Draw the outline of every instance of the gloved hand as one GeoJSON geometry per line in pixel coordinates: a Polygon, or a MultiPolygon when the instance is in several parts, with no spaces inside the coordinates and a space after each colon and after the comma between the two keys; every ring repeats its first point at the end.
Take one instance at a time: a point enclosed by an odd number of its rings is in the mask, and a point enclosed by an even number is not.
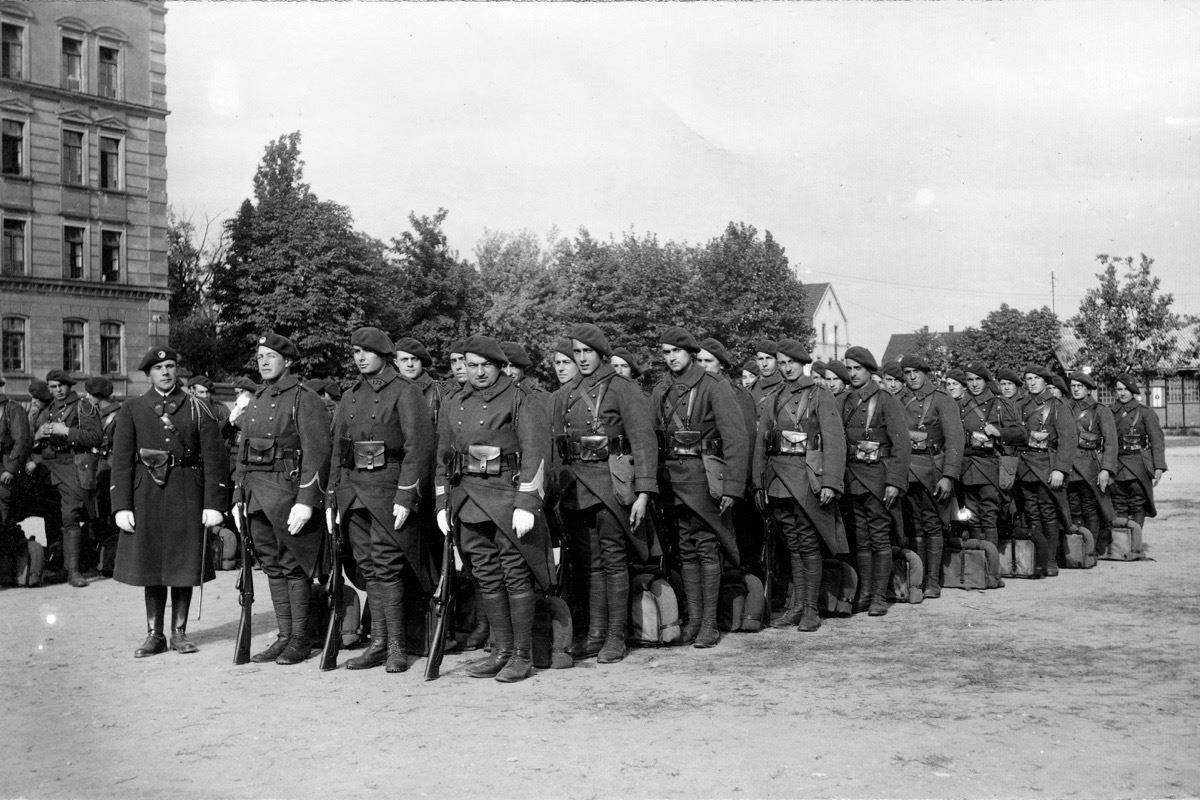
{"type": "Polygon", "coordinates": [[[443,534],[444,535],[450,535],[450,523],[447,509],[442,509],[437,512],[436,520],[438,527],[443,534]]]}
{"type": "Polygon", "coordinates": [[[399,504],[393,504],[394,529],[398,530],[403,526],[411,510],[399,504]]]}
{"type": "Polygon", "coordinates": [[[312,507],[306,504],[296,503],[291,508],[287,522],[289,534],[295,536],[300,532],[311,517],[312,513],[312,507]]]}
{"type": "Polygon", "coordinates": [[[1052,470],[1050,474],[1050,488],[1054,490],[1058,490],[1064,485],[1065,475],[1061,470],[1052,470]]]}
{"type": "Polygon", "coordinates": [[[202,525],[207,528],[216,526],[221,524],[224,518],[222,512],[212,509],[204,509],[202,513],[202,525]]]}
{"type": "Polygon", "coordinates": [[[135,520],[133,511],[129,510],[122,510],[115,513],[115,522],[118,527],[128,533],[134,533],[135,527],[135,520]]]}
{"type": "Polygon", "coordinates": [[[512,522],[514,532],[518,538],[522,538],[533,529],[535,522],[535,518],[532,513],[523,509],[514,509],[513,513],[512,522]]]}

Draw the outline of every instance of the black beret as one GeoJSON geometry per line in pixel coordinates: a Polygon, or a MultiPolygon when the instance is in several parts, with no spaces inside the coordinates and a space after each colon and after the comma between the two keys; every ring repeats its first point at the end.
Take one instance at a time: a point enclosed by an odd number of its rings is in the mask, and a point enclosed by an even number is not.
{"type": "Polygon", "coordinates": [[[883,365],[878,371],[884,375],[899,380],[903,380],[903,370],[899,361],[892,361],[883,365]]]}
{"type": "Polygon", "coordinates": [[[1016,384],[1020,384],[1022,381],[1020,376],[1013,369],[1003,368],[997,371],[996,378],[997,381],[1007,381],[1016,384]]]}
{"type": "Polygon", "coordinates": [[[580,341],[604,357],[610,356],[612,351],[606,338],[603,333],[596,325],[589,323],[581,323],[574,326],[568,334],[570,339],[580,341]]]}
{"type": "Polygon", "coordinates": [[[814,374],[820,373],[822,376],[827,367],[826,362],[819,360],[813,360],[811,369],[814,374]]]}
{"type": "Polygon", "coordinates": [[[844,360],[852,360],[859,364],[871,372],[878,371],[878,365],[874,357],[869,350],[864,347],[858,346],[854,346],[847,349],[844,355],[844,360]]]}
{"type": "Polygon", "coordinates": [[[295,359],[299,357],[298,351],[293,343],[288,339],[272,332],[269,332],[259,337],[257,344],[258,346],[265,347],[278,353],[285,358],[295,359]]]}
{"type": "Polygon", "coordinates": [[[945,378],[948,380],[952,380],[964,386],[966,382],[966,375],[964,371],[959,369],[952,369],[946,374],[945,378]]]}
{"type": "Polygon", "coordinates": [[[387,334],[379,328],[370,326],[366,326],[356,329],[352,334],[350,344],[383,356],[392,356],[396,349],[387,334]]]}
{"type": "Polygon", "coordinates": [[[776,343],[776,354],[783,354],[801,363],[811,363],[812,357],[803,344],[796,340],[790,339],[783,339],[776,343]]]}
{"type": "Polygon", "coordinates": [[[110,380],[101,376],[87,378],[84,383],[85,391],[95,397],[102,398],[109,398],[113,393],[113,386],[110,380]]]}
{"type": "Polygon", "coordinates": [[[1070,374],[1069,379],[1073,382],[1078,382],[1090,390],[1094,390],[1097,389],[1097,385],[1094,379],[1087,373],[1081,371],[1077,371],[1070,374]]]}
{"type": "Polygon", "coordinates": [[[1053,386],[1059,389],[1060,392],[1065,395],[1070,393],[1066,382],[1063,377],[1057,374],[1052,374],[1050,381],[1053,386]]]}
{"type": "Polygon", "coordinates": [[[660,343],[686,350],[692,353],[698,353],[701,348],[693,335],[682,328],[678,326],[672,326],[667,328],[660,334],[659,339],[660,343]]]}
{"type": "Polygon", "coordinates": [[[1024,369],[1022,375],[1033,374],[1048,382],[1052,380],[1053,376],[1051,372],[1047,369],[1045,367],[1034,364],[1029,364],[1024,369]]]}
{"type": "Polygon", "coordinates": [[[524,369],[528,369],[532,368],[533,364],[527,352],[519,343],[508,341],[500,342],[500,346],[509,364],[524,369]]]}
{"type": "Polygon", "coordinates": [[[901,358],[900,365],[902,369],[912,369],[922,371],[927,373],[931,371],[930,365],[924,357],[914,354],[907,354],[901,358]]]}
{"type": "Polygon", "coordinates": [[[46,382],[56,382],[64,385],[71,386],[75,384],[76,380],[63,370],[59,369],[48,371],[46,378],[46,382]]]}
{"type": "Polygon", "coordinates": [[[633,354],[628,349],[617,349],[612,354],[612,358],[619,358],[626,362],[630,368],[633,378],[640,378],[643,372],[641,365],[633,354]]]}
{"type": "Polygon", "coordinates": [[[712,354],[725,368],[729,368],[733,366],[732,358],[723,344],[718,340],[709,336],[699,342],[701,348],[712,354]]]}
{"type": "Polygon", "coordinates": [[[204,375],[200,375],[191,379],[190,384],[191,386],[199,385],[203,386],[211,392],[214,388],[214,382],[208,377],[204,375]]]}
{"type": "Polygon", "coordinates": [[[47,382],[38,380],[32,380],[29,385],[28,390],[31,397],[37,399],[43,403],[52,401],[53,398],[48,389],[47,382]]]}
{"type": "Polygon", "coordinates": [[[833,372],[839,379],[845,383],[849,383],[850,379],[849,373],[844,363],[835,359],[827,364],[825,370],[827,372],[833,372]]]}
{"type": "Polygon", "coordinates": [[[144,355],[139,364],[138,369],[143,372],[147,372],[151,367],[159,363],[170,360],[178,362],[178,353],[171,348],[166,346],[152,348],[144,355]]]}
{"type": "Polygon", "coordinates": [[[778,345],[775,341],[766,339],[756,341],[752,345],[755,353],[764,353],[774,358],[778,351],[778,345]]]}
{"type": "Polygon", "coordinates": [[[426,369],[432,367],[433,360],[430,354],[423,344],[414,338],[410,337],[406,337],[399,340],[394,343],[395,352],[402,352],[407,353],[419,359],[419,360],[426,369]]]}
{"type": "Polygon", "coordinates": [[[476,334],[463,342],[464,354],[473,353],[501,366],[507,363],[507,358],[499,343],[493,338],[476,334]]]}
{"type": "Polygon", "coordinates": [[[193,374],[190,369],[180,365],[177,369],[177,378],[181,381],[191,378],[193,374]]]}
{"type": "Polygon", "coordinates": [[[573,345],[572,341],[568,338],[563,337],[556,339],[553,345],[553,352],[565,355],[566,357],[574,359],[573,345]]]}
{"type": "Polygon", "coordinates": [[[761,376],[761,370],[757,363],[756,359],[750,358],[745,361],[742,366],[742,370],[749,372],[757,376],[761,376]]]}
{"type": "Polygon", "coordinates": [[[454,354],[465,355],[464,345],[465,346],[466,339],[460,339],[451,343],[447,353],[454,354]]]}
{"type": "Polygon", "coordinates": [[[1133,394],[1139,394],[1140,391],[1139,386],[1134,376],[1128,373],[1123,373],[1116,376],[1115,382],[1123,385],[1133,394]]]}
{"type": "Polygon", "coordinates": [[[259,387],[253,381],[246,377],[242,376],[235,379],[232,384],[234,389],[240,391],[245,391],[256,392],[259,387]]]}
{"type": "Polygon", "coordinates": [[[965,373],[975,375],[985,381],[992,381],[992,375],[986,366],[980,363],[974,363],[966,367],[965,373]]]}

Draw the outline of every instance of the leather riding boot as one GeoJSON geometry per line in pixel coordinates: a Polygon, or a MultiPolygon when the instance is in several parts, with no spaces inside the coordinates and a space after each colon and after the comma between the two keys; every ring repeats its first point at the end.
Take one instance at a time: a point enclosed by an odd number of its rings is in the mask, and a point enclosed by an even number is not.
{"type": "Polygon", "coordinates": [[[170,649],[183,654],[190,654],[198,652],[198,647],[186,637],[186,626],[189,613],[192,594],[192,587],[170,587],[172,611],[172,633],[170,639],[170,649]]]}
{"type": "Polygon", "coordinates": [[[799,622],[803,612],[803,589],[805,584],[804,565],[802,556],[795,554],[790,554],[792,588],[790,601],[786,607],[781,613],[771,620],[771,626],[777,628],[783,628],[795,626],[799,622]]]}
{"type": "Polygon", "coordinates": [[[386,623],[383,610],[383,599],[380,593],[380,584],[368,582],[366,590],[371,613],[371,638],[369,646],[358,656],[348,659],[345,667],[350,670],[355,670],[372,668],[383,664],[386,659],[387,647],[386,639],[387,635],[386,623]]]}
{"type": "Polygon", "coordinates": [[[700,564],[696,562],[682,562],[681,567],[681,577],[684,588],[687,616],[686,622],[681,632],[680,645],[692,644],[699,632],[702,613],[702,594],[700,564]]]}
{"type": "Polygon", "coordinates": [[[276,640],[264,650],[251,656],[251,661],[255,663],[263,663],[275,661],[278,656],[284,651],[292,634],[292,613],[289,592],[288,581],[287,577],[269,577],[268,582],[272,602],[277,620],[278,632],[276,640]]]}
{"type": "Polygon", "coordinates": [[[572,645],[570,653],[575,659],[585,659],[598,655],[605,642],[609,626],[608,596],[606,578],[602,571],[588,573],[588,627],[586,633],[576,638],[572,645]]]}
{"type": "Polygon", "coordinates": [[[629,576],[627,571],[614,575],[606,575],[605,581],[607,600],[607,624],[606,638],[598,654],[597,663],[618,663],[627,655],[626,642],[626,628],[628,613],[629,576]]]}
{"type": "Polygon", "coordinates": [[[1058,564],[1059,558],[1060,534],[1060,526],[1056,519],[1055,521],[1044,524],[1044,529],[1046,540],[1047,557],[1046,572],[1047,577],[1056,577],[1059,573],[1059,568],[1058,564]]]}
{"type": "Polygon", "coordinates": [[[939,598],[941,594],[941,574],[943,550],[945,541],[943,536],[927,537],[925,545],[927,557],[924,564],[925,572],[925,584],[923,593],[925,598],[939,598]]]}
{"type": "Polygon", "coordinates": [[[80,559],[83,535],[80,526],[68,526],[63,529],[63,551],[65,566],[68,573],[68,582],[70,586],[77,588],[87,587],[88,583],[80,571],[80,559]]]}
{"type": "Polygon", "coordinates": [[[804,555],[802,562],[803,570],[803,592],[801,606],[802,613],[798,623],[798,630],[802,632],[812,632],[818,630],[821,624],[818,608],[818,600],[820,592],[823,565],[820,554],[804,555]]]}
{"type": "Polygon", "coordinates": [[[490,655],[473,663],[467,667],[466,673],[471,677],[484,678],[496,677],[513,655],[514,639],[514,632],[510,609],[509,595],[503,589],[496,594],[480,594],[481,603],[486,614],[493,638],[493,646],[490,655]]]}
{"type": "Polygon", "coordinates": [[[923,574],[927,576],[929,573],[928,566],[926,562],[926,548],[928,540],[925,536],[914,536],[909,539],[908,547],[915,553],[922,564],[923,574]]]}
{"type": "Polygon", "coordinates": [[[535,607],[535,595],[530,591],[508,596],[513,636],[513,654],[495,677],[498,682],[511,683],[523,680],[532,674],[532,632],[535,607]]]}
{"type": "Polygon", "coordinates": [[[307,577],[286,579],[291,619],[291,634],[284,648],[274,661],[280,665],[292,665],[301,663],[307,659],[311,650],[308,625],[311,603],[312,583],[307,577]]]}
{"type": "Polygon", "coordinates": [[[856,555],[856,562],[858,574],[858,594],[853,604],[853,612],[858,613],[868,611],[871,603],[873,588],[873,554],[868,550],[857,550],[856,555]]]}
{"type": "Polygon", "coordinates": [[[404,584],[401,579],[393,583],[384,584],[382,588],[383,604],[382,611],[385,619],[387,647],[385,670],[389,673],[402,673],[408,669],[406,633],[406,622],[404,612],[404,584]]]}
{"type": "Polygon", "coordinates": [[[462,648],[465,651],[477,650],[485,646],[489,641],[490,633],[488,619],[483,607],[481,590],[476,582],[472,600],[475,610],[475,623],[468,635],[462,648]]]}
{"type": "Polygon", "coordinates": [[[167,596],[167,588],[163,586],[149,586],[144,588],[144,597],[147,619],[148,636],[144,642],[134,653],[134,658],[142,658],[162,653],[167,650],[167,641],[164,635],[165,611],[167,596]]]}
{"type": "Polygon", "coordinates": [[[701,567],[702,601],[701,624],[693,645],[697,648],[711,648],[719,642],[720,636],[717,626],[717,610],[721,576],[721,568],[719,562],[714,563],[703,563],[701,567]]]}
{"type": "Polygon", "coordinates": [[[872,581],[870,602],[868,616],[882,616],[888,613],[888,605],[886,597],[887,587],[891,576],[892,556],[890,549],[872,553],[872,581]]]}

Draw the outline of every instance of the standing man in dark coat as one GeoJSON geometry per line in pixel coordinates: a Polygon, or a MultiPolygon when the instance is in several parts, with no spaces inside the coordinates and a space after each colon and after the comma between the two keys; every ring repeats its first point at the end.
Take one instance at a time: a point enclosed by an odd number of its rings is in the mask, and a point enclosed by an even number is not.
{"type": "Polygon", "coordinates": [[[912,527],[913,548],[923,562],[925,581],[924,596],[930,598],[941,597],[940,577],[945,530],[950,525],[956,483],[961,475],[964,437],[958,403],[946,393],[938,389],[929,378],[930,365],[923,357],[909,354],[900,359],[908,392],[902,401],[907,417],[911,450],[908,486],[904,501],[912,527]]]}
{"type": "Polygon", "coordinates": [[[1088,373],[1075,372],[1070,375],[1069,385],[1070,401],[1066,404],[1074,416],[1078,435],[1078,447],[1068,485],[1068,496],[1073,520],[1094,534],[1095,553],[1103,555],[1111,539],[1111,522],[1115,514],[1108,490],[1118,470],[1118,437],[1114,416],[1109,408],[1096,402],[1092,394],[1097,385],[1088,373]]]}
{"type": "Polygon", "coordinates": [[[754,446],[754,482],[763,512],[771,514],[784,538],[789,555],[793,587],[792,604],[771,622],[776,628],[797,625],[802,632],[815,631],[821,626],[817,607],[822,575],[822,549],[833,557],[850,551],[836,501],[842,492],[846,459],[845,436],[835,397],[804,374],[804,365],[812,358],[798,341],[785,339],[778,343],[777,364],[784,381],[769,399],[761,423],[762,436],[754,446]]]}
{"type": "Polygon", "coordinates": [[[355,363],[362,377],[340,400],[334,422],[334,438],[338,448],[337,464],[332,469],[331,490],[367,592],[371,610],[371,647],[346,663],[347,669],[363,669],[385,664],[389,674],[407,670],[405,615],[405,583],[418,586],[424,594],[434,587],[430,550],[423,534],[419,512],[423,486],[429,486],[434,454],[434,431],[429,406],[416,384],[398,374],[390,362],[396,348],[383,331],[372,326],[356,329],[350,338],[355,363]]]}
{"type": "MultiPolygon", "coordinates": [[[[9,399],[6,393],[0,388],[0,532],[6,531],[9,521],[12,487],[15,480],[24,468],[32,447],[32,438],[25,410],[17,403],[9,399]]],[[[0,387],[5,385],[5,379],[0,375],[0,387]]]]}
{"type": "Polygon", "coordinates": [[[490,656],[467,667],[471,677],[492,677],[501,682],[516,682],[527,678],[532,672],[532,633],[535,604],[534,587],[549,588],[552,583],[549,534],[543,513],[550,444],[548,424],[540,405],[532,401],[502,370],[506,358],[497,341],[488,337],[474,336],[463,343],[468,384],[444,410],[439,424],[436,488],[439,527],[445,535],[451,535],[451,518],[456,522],[460,545],[473,567],[494,642],[490,656]]]}
{"type": "Polygon", "coordinates": [[[663,448],[659,481],[670,490],[672,514],[679,537],[682,576],[689,618],[681,640],[702,649],[715,646],[720,638],[716,622],[718,599],[722,571],[721,554],[722,549],[733,566],[741,565],[729,511],[745,495],[750,447],[743,415],[731,386],[706,372],[693,360],[701,348],[691,333],[673,326],[660,335],[660,347],[670,373],[655,388],[650,400],[663,448]]]}
{"type": "Polygon", "coordinates": [[[206,562],[206,528],[221,524],[227,501],[228,462],[218,423],[210,407],[179,388],[177,377],[178,354],[169,347],[151,348],[138,366],[150,378],[151,390],[124,403],[117,414],[112,453],[111,502],[117,526],[125,533],[119,539],[114,575],[118,582],[144,587],[148,637],[133,655],[138,659],[164,652],[168,645],[164,630],[166,600],[169,586],[172,606],[171,649],[184,654],[197,652],[197,646],[186,638],[186,627],[193,587],[216,577],[213,565],[206,562]]]}
{"type": "MultiPolygon", "coordinates": [[[[112,548],[117,542],[118,531],[113,524],[110,492],[111,478],[111,457],[115,431],[116,418],[123,403],[112,398],[113,386],[110,380],[101,376],[88,378],[85,382],[86,398],[96,406],[101,417],[102,439],[97,451],[98,456],[97,471],[97,489],[95,499],[95,514],[89,527],[90,538],[97,550],[103,549],[106,559],[116,555],[112,548]],[[111,543],[111,547],[103,548],[104,543],[111,543]]],[[[110,561],[106,564],[98,564],[97,568],[105,575],[111,576],[114,563],[110,561]]],[[[222,507],[229,507],[227,502],[222,507]]]]}
{"type": "Polygon", "coordinates": [[[1115,390],[1116,400],[1111,407],[1116,425],[1118,440],[1118,469],[1112,491],[1114,509],[1117,516],[1124,516],[1143,526],[1146,517],[1155,517],[1154,490],[1166,469],[1164,439],[1160,423],[1154,411],[1143,406],[1137,396],[1140,390],[1135,378],[1128,373],[1116,377],[1115,390]]]}
{"type": "Polygon", "coordinates": [[[966,506],[975,520],[979,537],[999,547],[999,524],[1001,504],[1006,502],[1007,492],[1001,488],[1000,469],[1000,456],[1005,448],[1014,448],[1025,440],[1025,432],[1017,409],[1008,399],[993,394],[988,385],[992,378],[989,371],[983,364],[972,364],[965,369],[964,377],[967,394],[961,402],[961,418],[964,436],[964,456],[961,478],[966,506]]]}
{"type": "Polygon", "coordinates": [[[758,378],[750,389],[751,394],[755,401],[758,416],[761,416],[765,398],[774,392],[783,379],[778,372],[776,357],[778,347],[775,341],[763,339],[754,343],[755,357],[759,372],[758,378]]]}
{"type": "Polygon", "coordinates": [[[63,555],[70,585],[79,588],[89,585],[80,571],[80,556],[83,542],[82,525],[94,503],[98,457],[96,450],[102,442],[101,416],[95,406],[72,390],[75,381],[61,369],[49,372],[46,380],[53,401],[39,413],[35,430],[34,452],[40,455],[48,469],[51,483],[58,491],[61,499],[63,555]]]}
{"type": "Polygon", "coordinates": [[[857,346],[847,349],[844,360],[850,379],[851,390],[842,395],[840,411],[846,437],[847,455],[846,493],[843,499],[843,513],[853,519],[854,544],[857,556],[860,594],[855,606],[856,611],[867,610],[870,616],[884,616],[888,611],[886,592],[892,569],[892,531],[894,524],[894,511],[909,482],[910,442],[906,415],[900,403],[871,378],[878,368],[875,358],[867,348],[857,346]]]}
{"type": "Polygon", "coordinates": [[[258,339],[256,359],[262,383],[238,421],[242,434],[236,477],[254,546],[268,583],[279,629],[277,639],[265,650],[250,657],[255,663],[299,664],[309,656],[310,644],[308,629],[312,583],[315,576],[325,527],[323,513],[330,458],[330,420],[323,401],[290,372],[299,355],[294,343],[279,334],[267,333],[258,339]]]}
{"type": "Polygon", "coordinates": [[[572,655],[581,659],[596,655],[599,663],[616,663],[625,658],[629,584],[628,547],[632,548],[639,563],[644,565],[659,548],[645,520],[651,495],[657,493],[657,448],[649,402],[634,380],[619,375],[608,362],[611,353],[605,334],[592,323],[582,323],[570,330],[573,354],[579,374],[553,394],[551,421],[556,451],[563,468],[559,500],[567,535],[572,537],[569,550],[575,562],[573,574],[586,577],[588,618],[585,635],[572,644],[572,655]]]}
{"type": "Polygon", "coordinates": [[[421,342],[411,337],[405,337],[395,342],[394,360],[396,368],[400,376],[412,382],[420,391],[430,412],[431,419],[436,430],[437,421],[443,392],[438,382],[433,380],[428,370],[432,368],[433,360],[431,355],[421,342]]]}

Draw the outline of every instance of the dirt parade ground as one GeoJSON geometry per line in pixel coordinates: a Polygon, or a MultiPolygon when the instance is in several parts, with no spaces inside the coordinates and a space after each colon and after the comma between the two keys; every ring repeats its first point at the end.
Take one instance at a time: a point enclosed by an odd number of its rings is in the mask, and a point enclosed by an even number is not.
{"type": "MultiPolygon", "coordinates": [[[[623,664],[541,672],[513,686],[468,678],[461,667],[473,655],[447,655],[441,680],[422,682],[422,661],[404,675],[387,675],[382,670],[319,672],[315,658],[298,667],[231,665],[237,610],[233,572],[223,572],[205,590],[202,620],[189,623],[199,654],[132,658],[143,637],[142,591],[104,579],[82,590],[62,585],[0,591],[0,680],[5,756],[0,761],[0,797],[238,798],[359,796],[533,798],[644,797],[995,797],[1100,798],[1197,796],[1200,787],[1200,443],[1171,440],[1158,517],[1146,527],[1152,561],[1109,563],[1044,581],[1009,580],[1006,589],[986,592],[946,591],[942,599],[915,606],[894,605],[887,617],[828,620],[815,635],[779,630],[726,636],[716,649],[636,649],[623,664]]],[[[252,643],[259,650],[275,633],[262,579],[252,643]]]]}

